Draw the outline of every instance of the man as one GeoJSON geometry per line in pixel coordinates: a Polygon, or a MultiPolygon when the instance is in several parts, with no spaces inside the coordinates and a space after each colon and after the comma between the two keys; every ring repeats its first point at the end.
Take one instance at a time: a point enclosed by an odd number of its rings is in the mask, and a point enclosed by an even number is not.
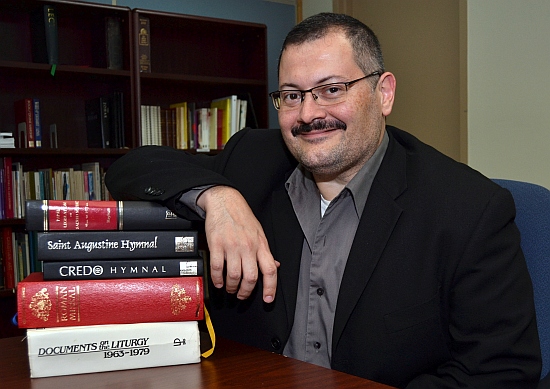
{"type": "Polygon", "coordinates": [[[211,277],[210,310],[218,335],[401,388],[535,388],[541,365],[531,283],[519,244],[519,233],[513,221],[515,210],[510,194],[475,171],[448,158],[404,132],[384,124],[392,109],[396,84],[394,75],[385,71],[379,44],[372,30],[356,20],[344,15],[318,14],[297,25],[285,39],[279,62],[279,90],[270,94],[278,111],[281,131],[243,129],[229,141],[224,151],[214,157],[194,156],[164,147],[143,147],[116,161],[107,173],[107,186],[116,198],[161,201],[183,217],[204,216],[210,255],[211,277]]]}

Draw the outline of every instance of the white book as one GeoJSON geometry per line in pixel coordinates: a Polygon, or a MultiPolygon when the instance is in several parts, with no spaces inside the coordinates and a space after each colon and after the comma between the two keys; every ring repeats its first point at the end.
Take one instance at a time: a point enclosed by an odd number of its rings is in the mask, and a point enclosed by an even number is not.
{"type": "Polygon", "coordinates": [[[181,322],[169,322],[126,324],[27,329],[28,352],[31,378],[144,368],[195,363],[200,362],[200,335],[197,321],[185,321],[181,322]]]}

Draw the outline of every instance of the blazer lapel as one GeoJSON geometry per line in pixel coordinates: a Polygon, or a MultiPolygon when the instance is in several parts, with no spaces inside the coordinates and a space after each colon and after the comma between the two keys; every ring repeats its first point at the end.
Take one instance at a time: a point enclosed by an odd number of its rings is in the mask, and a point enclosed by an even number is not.
{"type": "Polygon", "coordinates": [[[283,293],[275,297],[277,299],[283,299],[287,314],[287,322],[290,328],[293,322],[296,305],[297,291],[302,248],[304,237],[301,227],[296,217],[289,197],[285,189],[273,193],[272,221],[274,231],[276,231],[275,242],[270,242],[274,257],[278,259],[281,263],[278,274],[278,282],[279,286],[278,291],[283,293]]]}
{"type": "Polygon", "coordinates": [[[395,200],[406,188],[406,156],[405,151],[390,135],[390,141],[386,154],[372,185],[349,255],[340,288],[334,321],[333,336],[333,352],[335,350],[346,323],[369,280],[380,258],[390,236],[400,216],[402,210],[395,200]]]}

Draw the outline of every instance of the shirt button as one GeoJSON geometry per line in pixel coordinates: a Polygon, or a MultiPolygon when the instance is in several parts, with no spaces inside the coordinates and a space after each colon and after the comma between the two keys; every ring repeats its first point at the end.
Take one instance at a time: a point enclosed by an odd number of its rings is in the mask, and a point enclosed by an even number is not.
{"type": "Polygon", "coordinates": [[[322,288],[318,288],[317,290],[317,294],[320,296],[322,296],[324,293],[324,289],[322,288]]]}
{"type": "Polygon", "coordinates": [[[315,342],[314,344],[314,348],[317,350],[321,348],[321,343],[319,342],[315,342]]]}
{"type": "Polygon", "coordinates": [[[281,342],[279,338],[275,337],[271,339],[271,345],[273,349],[278,350],[281,346],[281,342]]]}

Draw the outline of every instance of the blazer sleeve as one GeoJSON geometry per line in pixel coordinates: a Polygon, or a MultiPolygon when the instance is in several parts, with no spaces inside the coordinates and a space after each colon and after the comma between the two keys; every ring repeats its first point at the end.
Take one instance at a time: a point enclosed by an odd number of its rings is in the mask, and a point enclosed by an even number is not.
{"type": "Polygon", "coordinates": [[[455,271],[451,285],[447,290],[451,306],[449,323],[451,358],[431,374],[422,374],[409,383],[407,389],[452,388],[456,387],[497,388],[536,388],[540,376],[541,364],[540,348],[536,323],[532,286],[525,260],[520,247],[520,235],[514,222],[515,210],[513,199],[507,190],[498,189],[488,203],[467,244],[455,271]]]}
{"type": "Polygon", "coordinates": [[[279,185],[287,172],[296,166],[296,162],[286,148],[279,129],[255,129],[245,128],[236,133],[227,143],[223,151],[216,155],[194,154],[164,146],[144,146],[132,150],[117,160],[108,168],[105,180],[106,186],[115,200],[143,200],[160,202],[181,216],[192,219],[198,219],[197,215],[178,201],[183,193],[193,188],[210,185],[226,185],[238,189],[245,197],[252,207],[262,204],[263,197],[270,194],[274,185],[279,185]]]}

